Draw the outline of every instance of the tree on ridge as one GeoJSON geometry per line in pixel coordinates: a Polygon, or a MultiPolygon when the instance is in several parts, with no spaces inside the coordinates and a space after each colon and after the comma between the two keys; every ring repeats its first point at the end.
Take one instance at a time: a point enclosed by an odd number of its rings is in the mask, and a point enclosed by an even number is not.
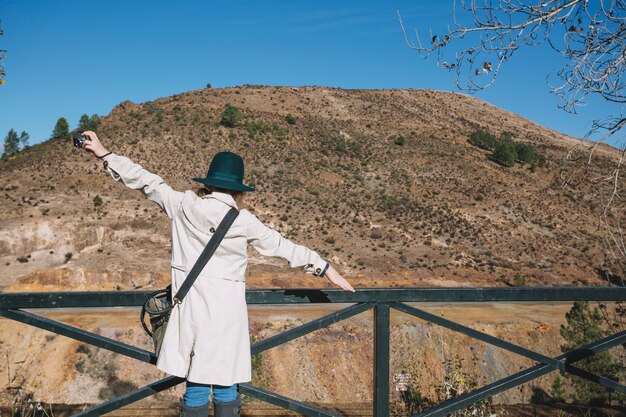
{"type": "Polygon", "coordinates": [[[14,129],[10,129],[5,137],[4,142],[4,148],[3,157],[7,156],[11,156],[19,151],[19,147],[20,141],[17,133],[14,129]]]}
{"type": "Polygon", "coordinates": [[[60,117],[57,121],[52,133],[51,139],[69,139],[70,135],[69,130],[69,125],[67,121],[64,117],[60,117]]]}

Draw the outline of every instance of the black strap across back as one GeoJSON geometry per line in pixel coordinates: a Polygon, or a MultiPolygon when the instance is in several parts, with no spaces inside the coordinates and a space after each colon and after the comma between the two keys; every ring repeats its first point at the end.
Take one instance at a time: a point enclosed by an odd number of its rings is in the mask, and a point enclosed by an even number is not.
{"type": "Polygon", "coordinates": [[[173,299],[173,303],[177,304],[181,303],[202,270],[214,253],[220,244],[228,230],[231,226],[239,214],[238,210],[232,207],[225,216],[217,228],[186,278],[173,299]]]}

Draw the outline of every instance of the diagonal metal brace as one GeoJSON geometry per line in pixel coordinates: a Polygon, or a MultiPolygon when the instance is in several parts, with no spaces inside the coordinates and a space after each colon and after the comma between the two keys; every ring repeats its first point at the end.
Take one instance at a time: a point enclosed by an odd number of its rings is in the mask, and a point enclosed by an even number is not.
{"type": "Polygon", "coordinates": [[[312,405],[297,401],[273,392],[245,383],[239,383],[239,392],[241,393],[258,399],[301,414],[311,417],[342,417],[341,414],[334,413],[312,405]]]}
{"type": "Polygon", "coordinates": [[[0,316],[1,316],[45,330],[50,331],[77,340],[142,361],[152,364],[156,364],[157,357],[153,353],[119,341],[99,335],[53,320],[20,310],[0,309],[0,316]]]}
{"type": "MultiPolygon", "coordinates": [[[[550,365],[542,364],[531,367],[485,386],[442,403],[418,414],[411,415],[411,417],[442,417],[499,393],[510,389],[547,374],[554,370],[550,365]]],[[[555,359],[560,360],[564,360],[568,363],[579,361],[626,342],[626,331],[621,332],[610,336],[559,356],[555,359]]]]}
{"type": "Polygon", "coordinates": [[[626,386],[622,385],[615,381],[605,377],[597,375],[564,362],[541,354],[520,346],[490,335],[441,317],[402,303],[395,302],[391,304],[393,308],[406,313],[449,329],[458,332],[533,360],[550,366],[555,369],[571,373],[575,375],[619,392],[626,394],[626,386]]]}
{"type": "Polygon", "coordinates": [[[312,332],[323,328],[356,315],[373,307],[375,303],[368,302],[364,303],[358,303],[319,318],[281,333],[253,344],[251,347],[251,354],[254,355],[292,340],[312,332]]]}

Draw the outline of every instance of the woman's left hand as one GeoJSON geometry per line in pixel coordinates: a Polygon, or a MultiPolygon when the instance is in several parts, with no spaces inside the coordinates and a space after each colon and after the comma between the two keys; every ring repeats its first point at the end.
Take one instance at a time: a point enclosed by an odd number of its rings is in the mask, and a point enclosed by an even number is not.
{"type": "Polygon", "coordinates": [[[108,153],[107,149],[103,146],[95,132],[91,131],[84,131],[82,134],[88,138],[83,145],[83,149],[91,152],[97,157],[101,157],[108,153]]]}
{"type": "Polygon", "coordinates": [[[348,281],[335,270],[330,264],[325,274],[325,275],[330,281],[344,289],[348,291],[356,292],[355,290],[348,281]]]}

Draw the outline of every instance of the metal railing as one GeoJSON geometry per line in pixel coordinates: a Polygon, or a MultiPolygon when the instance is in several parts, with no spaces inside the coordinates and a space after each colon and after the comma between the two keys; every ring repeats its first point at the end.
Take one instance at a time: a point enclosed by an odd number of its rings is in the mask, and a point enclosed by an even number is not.
{"type": "MultiPolygon", "coordinates": [[[[247,304],[272,304],[277,305],[351,303],[347,307],[253,344],[250,349],[254,355],[371,309],[374,314],[373,414],[377,417],[389,417],[389,398],[390,310],[394,309],[517,354],[537,362],[534,366],[437,405],[412,417],[436,417],[443,416],[557,370],[570,373],[602,385],[611,390],[626,393],[626,387],[611,379],[588,372],[573,365],[574,363],[626,342],[626,331],[620,332],[554,358],[549,357],[406,304],[425,302],[529,302],[626,301],[626,287],[528,287],[524,288],[464,288],[358,289],[356,293],[333,289],[283,289],[246,291],[247,304]]],[[[125,307],[142,305],[150,291],[105,291],[95,292],[5,293],[0,293],[0,316],[53,332],[154,365],[157,357],[151,352],[29,312],[23,309],[125,307]]],[[[184,382],[184,378],[171,376],[117,397],[79,413],[75,416],[98,416],[120,408],[184,382]]],[[[340,416],[339,414],[242,382],[238,392],[307,416],[318,417],[340,416]]]]}

